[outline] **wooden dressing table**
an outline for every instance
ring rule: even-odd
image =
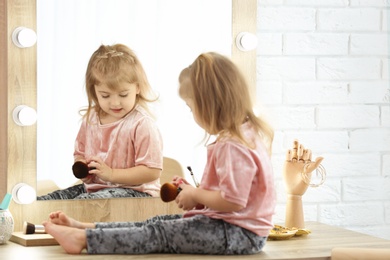
[[[203,255],[186,255],[164,254],[134,255],[89,255],[85,253],[78,255],[69,255],[59,246],[48,246],[26,247],[10,242],[0,246],[0,259],[6,260],[23,259],[33,260],[38,259],[106,259],[110,258],[117,259],[195,259],[275,259],[298,259],[302,260],[313,259],[331,259],[331,252],[333,248],[340,247],[363,248],[385,248],[390,250],[390,240],[387,240],[340,228],[316,222],[307,222],[305,227],[313,232],[306,236],[294,237],[288,240],[276,240],[268,241],[265,247],[261,253],[255,255],[243,256],[225,256]]]

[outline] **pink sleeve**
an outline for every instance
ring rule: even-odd
[[[77,136],[75,142],[74,155],[73,153],[75,159],[77,157],[81,157],[85,158],[85,152],[86,128],[86,123],[84,119],[81,125]]]
[[[148,167],[162,169],[163,157],[163,144],[161,135],[157,127],[151,119],[146,117],[141,119],[134,131],[133,135],[135,155],[135,165],[144,165]]]
[[[253,184],[252,183],[257,171],[257,166],[249,150],[229,142],[223,144],[218,147],[218,154],[216,157],[216,173],[219,177],[219,185],[223,198],[231,202],[246,207],[251,189]]]

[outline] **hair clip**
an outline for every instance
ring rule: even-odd
[[[115,57],[122,56],[123,54],[123,52],[118,52],[115,50],[111,50],[107,52],[103,55],[97,56],[99,58],[104,58]]]

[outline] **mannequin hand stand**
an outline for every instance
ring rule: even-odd
[[[287,196],[285,226],[289,228],[296,227],[294,228],[305,229],[302,200],[302,196],[310,185],[316,187],[323,183],[325,179],[325,173],[324,168],[320,164],[324,158],[318,156],[315,161],[311,161],[311,150],[305,148],[295,139],[292,149],[287,151],[286,160],[283,169],[283,175]],[[321,182],[320,184],[311,184],[312,171],[316,169],[322,171]]]

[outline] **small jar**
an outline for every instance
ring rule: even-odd
[[[11,237],[14,230],[14,222],[13,217],[9,210],[7,209],[5,210],[0,210],[0,244],[3,244],[7,242]]]

